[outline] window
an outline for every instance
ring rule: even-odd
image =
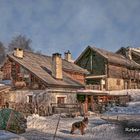
[[[27,101],[28,103],[32,103],[33,101],[33,96],[32,95],[28,95],[27,97]]]
[[[64,104],[65,102],[65,97],[57,97],[57,104]]]
[[[119,87],[120,83],[120,79],[117,79],[116,83]]]

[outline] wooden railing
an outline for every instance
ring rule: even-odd
[[[73,112],[78,112],[80,108],[78,104],[74,104],[62,103],[64,104],[51,103],[52,111],[54,113],[61,113],[59,112],[64,113],[69,113],[69,114]]]
[[[100,85],[86,85],[86,89],[95,90],[101,90],[101,89]]]

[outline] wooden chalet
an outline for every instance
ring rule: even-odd
[[[3,80],[11,79],[12,81],[12,92],[11,90],[12,95],[11,100],[15,102],[32,102],[36,99],[38,103],[44,102],[48,105],[53,104],[51,103],[57,104],[61,104],[68,103],[66,104],[76,103],[76,91],[79,89],[83,89],[85,86],[84,82],[87,71],[73,63],[71,60],[71,54],[69,51],[65,53],[65,59],[61,59],[61,54],[57,53],[56,53],[51,56],[41,55],[36,53],[25,51],[21,50],[23,49],[16,48],[13,53],[9,54],[8,53],[7,59],[2,68],[3,74]]]
[[[115,53],[111,52],[101,49],[89,46],[85,49],[75,62],[78,65],[83,68],[88,70],[90,73],[90,74],[86,76],[86,81],[87,87],[91,88],[89,89],[108,90],[116,90],[131,89],[135,89],[140,88],[140,65],[133,60],[126,57],[120,54]]]
[[[79,98],[83,98],[87,105],[86,110],[93,107],[95,105],[95,101],[96,103],[103,102],[116,102],[116,103],[121,100],[122,101],[127,101],[129,100],[128,95],[127,97],[125,93],[124,95],[119,95],[119,91],[115,96],[109,95],[110,91],[113,93],[113,91],[122,90],[126,90],[127,93],[127,89],[136,89],[140,88],[140,65],[130,57],[130,52],[127,52],[126,56],[123,55],[119,53],[115,53],[107,51],[106,50],[88,46],[81,54],[75,62],[75,64],[76,64],[81,67],[88,70],[90,74],[89,74],[85,77],[86,81],[86,90],[84,91],[79,91]],[[81,96],[84,95],[84,97]]]

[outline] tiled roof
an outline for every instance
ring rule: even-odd
[[[84,85],[68,76],[67,75],[65,71],[72,71],[84,74],[88,73],[87,72],[87,71],[73,63],[67,61],[63,59],[62,62],[63,74],[63,78],[62,80],[58,80],[53,77],[52,76],[52,57],[50,56],[42,55],[35,53],[24,51],[24,57],[22,59],[15,57],[12,53],[7,55],[9,58],[15,61],[31,72],[46,83],[47,84],[51,86],[66,86],[71,87],[69,86],[78,87],[83,87]]]

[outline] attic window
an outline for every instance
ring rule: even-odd
[[[52,75],[52,72],[47,68],[43,66],[40,67],[48,73],[48,74]]]

